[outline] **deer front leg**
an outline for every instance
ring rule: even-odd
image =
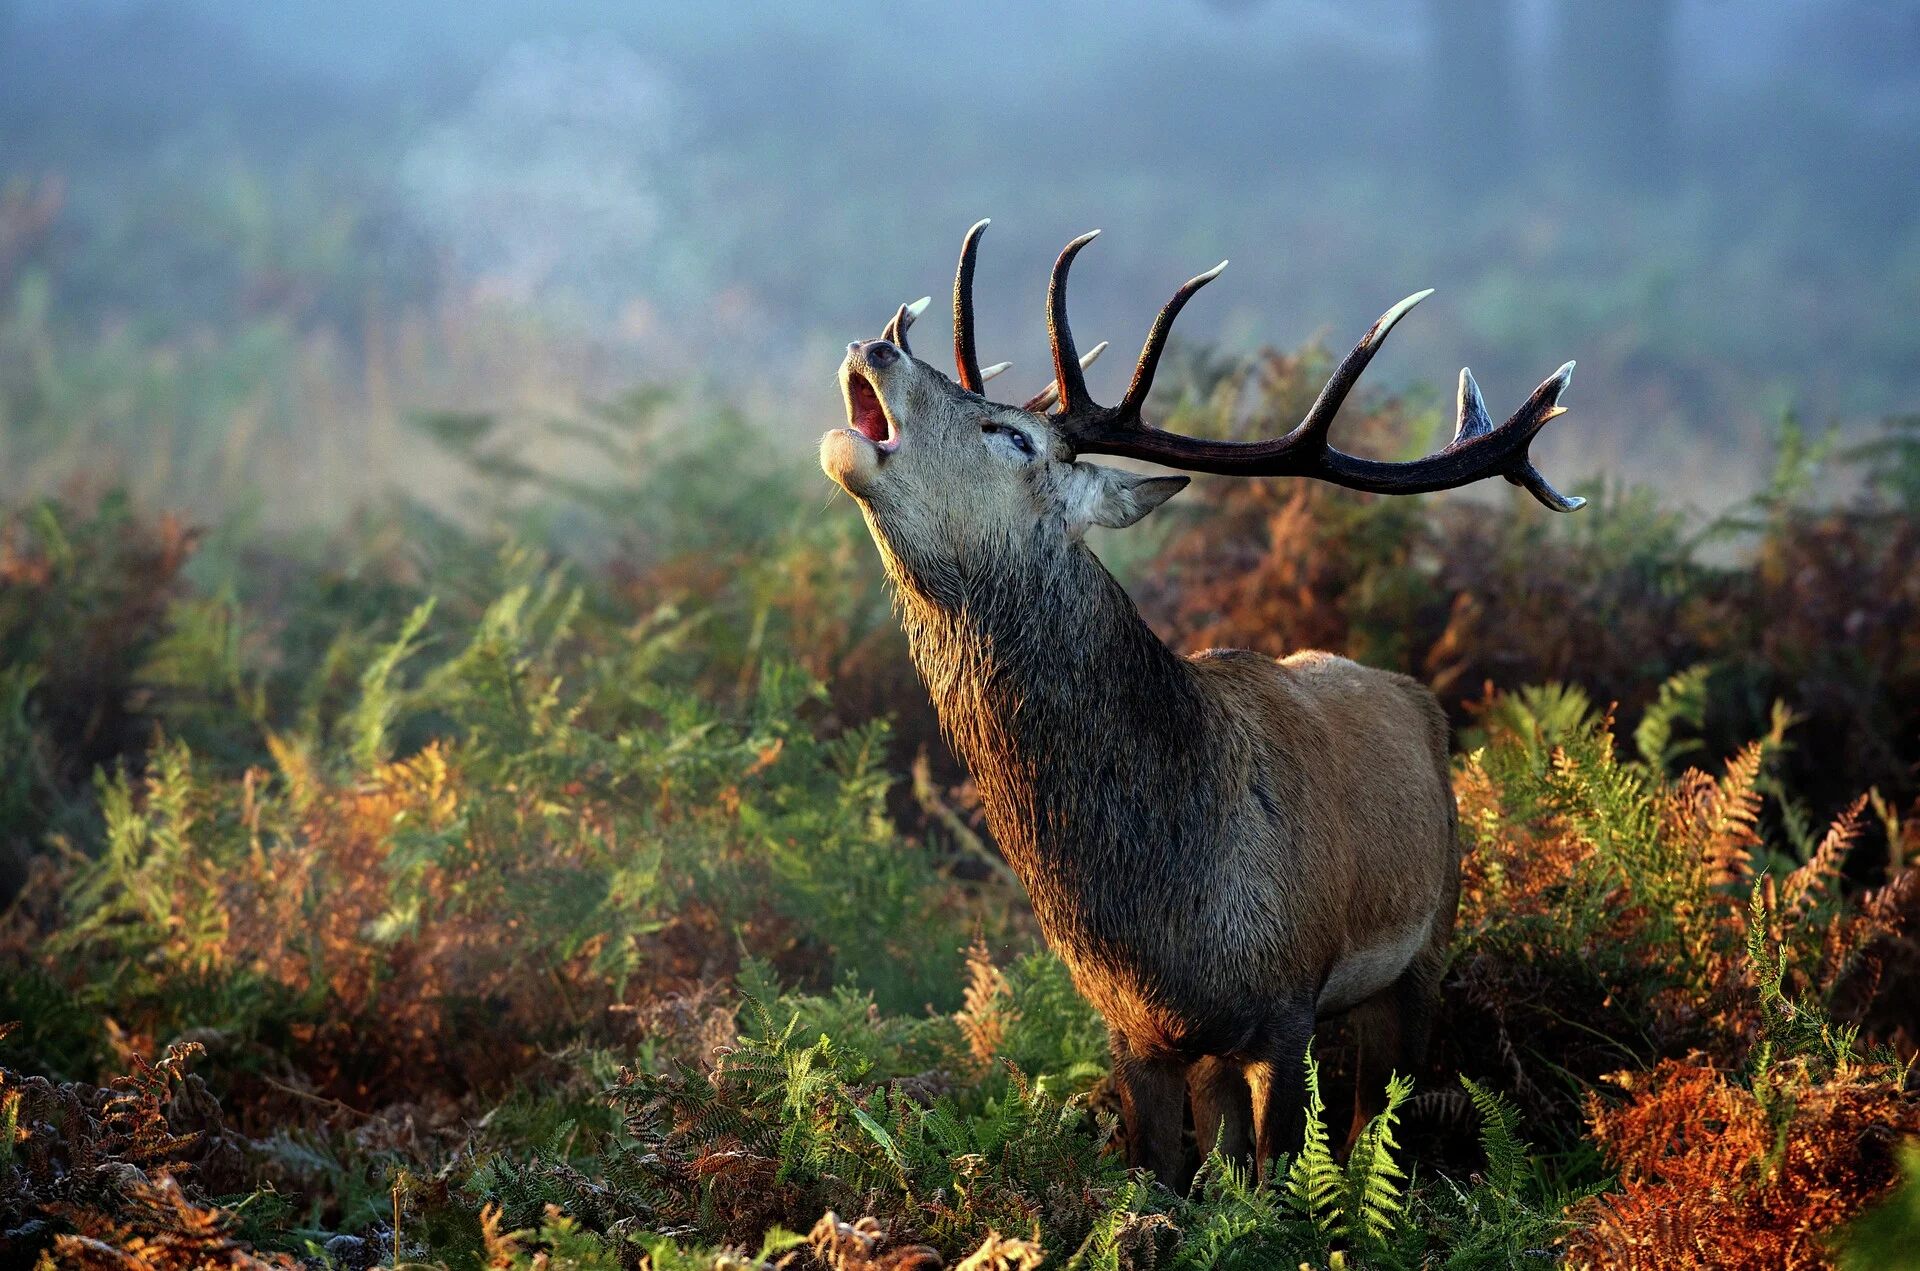
[[[1182,1136],[1188,1062],[1178,1058],[1136,1055],[1117,1033],[1113,1038],[1116,1083],[1119,1090],[1126,1133],[1128,1166],[1152,1171],[1161,1184],[1177,1192],[1183,1191],[1190,1177],[1185,1169]]]
[[[1272,1162],[1283,1153],[1298,1153],[1304,1137],[1306,1117],[1305,1058],[1312,1039],[1315,1014],[1310,1002],[1274,1018],[1260,1048],[1261,1059],[1246,1067],[1254,1120],[1255,1158],[1262,1178]]]
[[[1196,1143],[1203,1158],[1217,1147],[1225,1159],[1244,1165],[1251,1161],[1253,1120],[1248,1082],[1239,1062],[1219,1056],[1207,1056],[1195,1062],[1187,1077],[1192,1106]]]

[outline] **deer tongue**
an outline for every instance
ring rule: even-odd
[[[875,390],[865,376],[856,374],[849,379],[849,406],[850,426],[878,445],[884,446],[891,440],[892,429]]]

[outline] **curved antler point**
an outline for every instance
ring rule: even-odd
[[[1434,289],[1428,288],[1411,294],[1387,311],[1394,316],[1395,321],[1434,293]]]
[[[1494,431],[1491,419],[1487,414],[1479,388],[1469,368],[1462,366],[1459,377],[1456,404],[1456,428],[1450,446],[1475,440]]]
[[[1068,243],[1057,257],[1049,280],[1047,306],[1049,336],[1055,371],[1054,379],[1062,414],[1076,415],[1091,406],[1082,372],[1083,363],[1077,356],[1066,310],[1066,288],[1069,269],[1078,252],[1101,232],[1096,229],[1080,235]]]
[[[924,296],[906,306],[907,311],[912,318],[916,320],[924,313],[931,301],[931,296]]]
[[[1563,365],[1536,390],[1536,395],[1543,392],[1548,395],[1546,400],[1556,408],[1544,418],[1551,418],[1553,414],[1564,413],[1564,409],[1557,406],[1558,400],[1568,387],[1575,365],[1572,360]]]
[[[1555,489],[1533,463],[1523,455],[1518,464],[1501,474],[1511,483],[1525,488],[1536,500],[1553,510],[1566,513],[1578,510],[1586,505],[1587,500],[1580,496],[1565,496]]]
[[[955,277],[953,293],[953,321],[955,364],[959,384],[965,390],[977,393],[983,391],[985,381],[980,372],[973,320],[972,285],[980,239],[991,218],[983,218],[969,228],[964,238]]]
[[[1403,317],[1422,301],[1433,294],[1433,289],[1429,288],[1409,295],[1393,306],[1377,320],[1367,338],[1363,340],[1363,345],[1378,346]]]

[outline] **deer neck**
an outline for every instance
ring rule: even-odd
[[[1196,676],[1149,628],[1119,584],[1081,543],[1037,532],[1032,541],[916,569],[883,547],[913,657],[950,740],[979,787],[991,830],[1044,916],[1052,900],[1067,901],[1129,865],[1147,842],[1157,851],[1186,838],[1178,829],[1204,783],[1204,704]],[[1142,818],[1167,820],[1165,828],[1142,824]]]

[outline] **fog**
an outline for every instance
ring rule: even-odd
[[[97,468],[164,502],[214,508],[236,488],[266,488],[291,519],[334,517],[381,487],[436,479],[404,421],[420,410],[564,413],[644,383],[743,401],[780,444],[802,446],[838,413],[832,374],[845,340],[874,335],[898,302],[935,294],[915,348],[943,366],[945,297],[961,232],[992,216],[978,287],[984,360],[1012,359],[1016,398],[1046,380],[1041,299],[1050,258],[1072,234],[1105,231],[1074,273],[1076,331],[1130,350],[1172,287],[1225,256],[1233,266],[1181,319],[1182,338],[1236,352],[1322,340],[1342,347],[1405,293],[1438,291],[1400,330],[1368,382],[1442,395],[1470,363],[1498,414],[1568,357],[1580,360],[1568,417],[1545,456],[1557,472],[1651,481],[1700,506],[1718,506],[1759,480],[1782,411],[1855,429],[1920,402],[1920,4],[1890,0],[1367,0],[1361,3],[744,3],[728,6],[168,0],[0,0],[0,478],[19,489]],[[1094,370],[1095,393],[1116,394],[1129,360],[1117,354]]]

